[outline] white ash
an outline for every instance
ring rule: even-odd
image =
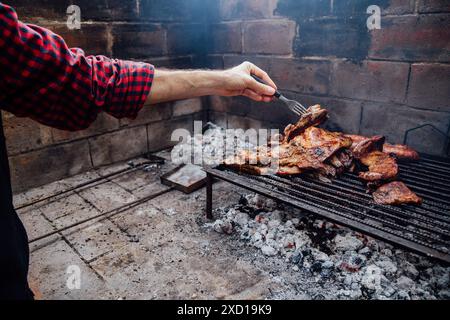
[[[231,138],[227,136],[227,130],[212,123],[208,122],[204,128],[203,134],[201,135],[188,136],[185,140],[178,144],[172,149],[171,154],[172,162],[176,164],[189,163],[193,163],[198,165],[211,166],[221,165],[226,159],[236,155],[243,150],[253,150],[257,144],[253,144],[244,136],[235,135]]]
[[[262,255],[282,257],[287,263],[292,265],[291,272],[305,272],[321,285],[332,282],[338,289],[330,295],[338,299],[450,299],[450,267],[416,254],[403,250],[353,231],[302,213],[288,206],[278,205],[273,201],[259,195],[249,194],[241,197],[239,203],[230,207],[215,209],[215,216],[220,218],[213,223],[207,224],[216,231],[225,234],[235,234],[249,245],[260,249]]]

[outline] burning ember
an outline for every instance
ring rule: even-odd
[[[241,197],[240,202],[230,207],[216,209],[215,214],[219,219],[207,225],[217,232],[229,235],[234,234],[249,245],[258,248],[265,256],[277,256],[285,259],[285,263],[290,264],[294,272],[303,272],[314,278],[320,284],[332,281],[339,289],[332,296],[339,299],[450,299],[450,267],[444,267],[427,258],[395,248],[390,245],[322,220],[314,220],[312,217],[286,206],[280,205],[271,200],[257,195],[249,194]]]

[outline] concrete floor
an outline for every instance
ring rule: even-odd
[[[43,299],[222,299],[241,298],[245,299],[272,298],[289,290],[291,298],[307,298],[305,288],[316,285],[313,279],[301,279],[301,274],[294,272],[278,257],[267,258],[235,237],[216,233],[203,225],[208,221],[204,218],[205,192],[204,188],[188,195],[172,190],[138,206],[109,218],[92,221],[31,244],[30,281],[41,294]],[[175,166],[168,162],[162,166],[149,172],[140,170],[113,178],[96,185],[18,211],[31,239],[60,228],[118,207],[154,193],[169,189],[159,183],[159,176]],[[20,205],[100,176],[127,166],[122,163],[50,184],[15,196],[15,207]],[[221,182],[214,185],[215,194],[214,207],[235,203],[243,191]],[[71,275],[69,266],[79,266],[81,273],[80,289],[69,289],[67,282]],[[162,152],[162,156],[169,157],[168,152]],[[302,283],[302,288],[298,289],[297,283]]]

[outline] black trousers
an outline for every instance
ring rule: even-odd
[[[33,299],[33,294],[29,288],[27,278],[28,273],[29,257],[28,237],[23,225],[13,207],[9,167],[2,124],[0,115],[0,300],[28,300]]]

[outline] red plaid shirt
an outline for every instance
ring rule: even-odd
[[[154,73],[154,67],[148,64],[107,58],[103,56],[86,56],[82,50],[77,48],[69,49],[61,37],[46,29],[33,25],[27,25],[19,21],[16,13],[11,7],[0,3],[0,108],[10,112],[20,117],[29,117],[39,122],[56,128],[68,130],[78,130],[88,127],[96,118],[99,112],[104,111],[118,118],[124,117],[135,118],[142,107],[150,91]]]

